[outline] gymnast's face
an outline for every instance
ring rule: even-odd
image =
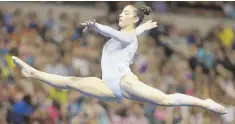
[[[136,13],[137,9],[133,6],[131,5],[129,5],[125,7],[122,12],[119,16],[119,26],[122,28],[129,27],[127,26],[135,25],[136,23],[139,19],[136,15]]]

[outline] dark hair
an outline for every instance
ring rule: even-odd
[[[23,97],[23,102],[24,100],[27,104],[32,105],[31,96],[27,94]]]
[[[151,8],[149,6],[143,5],[140,7],[135,7],[137,8],[137,12],[136,13],[139,18],[138,22],[136,23],[136,27],[141,24],[143,20],[145,15],[149,15],[151,11]]]

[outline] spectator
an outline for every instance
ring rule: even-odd
[[[10,122],[8,123],[29,123],[29,119],[31,115],[34,111],[34,108],[31,102],[31,97],[28,95],[26,95],[22,100],[17,102],[13,104],[13,107],[10,114]]]

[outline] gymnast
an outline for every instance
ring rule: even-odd
[[[133,59],[138,47],[138,41],[137,36],[144,32],[153,28],[157,27],[157,22],[153,21],[149,21],[140,25],[143,20],[145,15],[150,15],[150,7],[144,5],[139,8],[133,5],[129,5],[124,8],[119,16],[119,25],[121,29],[120,31],[114,29],[110,27],[98,23],[94,20],[92,21],[87,21],[82,24],[85,28],[96,31],[102,35],[111,39],[106,42],[103,48],[101,62],[102,75],[102,79],[95,77],[79,77],[63,76],[46,73],[38,70],[30,66],[18,58],[14,56],[12,58],[15,64],[20,68],[23,75],[28,78],[34,78],[57,88],[71,89],[79,92],[88,97],[95,98],[102,100],[111,101],[120,101],[125,98],[136,101],[149,103],[158,106],[164,106],[168,107],[177,106],[194,106],[203,108],[214,112],[220,114],[226,114],[226,111],[224,107],[210,99],[203,100],[195,97],[182,94],[178,93],[170,94],[166,94],[157,89],[151,87],[140,81],[137,76],[132,73],[129,66],[133,63]]]

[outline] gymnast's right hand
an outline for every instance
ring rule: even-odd
[[[89,21],[91,20],[84,22],[86,23],[82,23],[80,24],[86,27],[83,29],[83,33],[84,32],[89,28],[93,28],[96,22],[95,18],[93,21]]]

